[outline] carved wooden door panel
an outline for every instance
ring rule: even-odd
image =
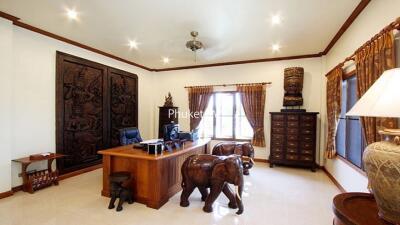
[[[66,173],[96,164],[101,163],[101,156],[97,154],[98,150],[103,149],[108,146],[107,130],[107,99],[105,93],[107,93],[107,67],[90,61],[59,52],[57,52],[57,72],[56,93],[57,97],[56,102],[56,138],[57,152],[69,156],[57,162],[57,166],[61,173]]]
[[[136,75],[123,71],[111,68],[109,68],[108,71],[109,86],[110,106],[109,110],[110,120],[110,137],[110,147],[112,147],[120,145],[119,133],[119,129],[130,127],[138,127],[138,98],[137,94],[138,86],[138,79]]]

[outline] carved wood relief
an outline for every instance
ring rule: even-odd
[[[74,56],[59,52],[57,52],[56,113],[56,152],[69,156],[57,161],[57,166],[61,173],[66,173],[101,163],[101,157],[96,151],[113,146],[119,145],[119,138],[118,129],[130,126],[137,126],[137,76],[123,71],[118,70]]]
[[[137,79],[136,75],[130,74],[126,72],[114,69],[109,69],[108,78],[109,76],[110,92],[110,104],[111,140],[110,147],[119,146],[119,129],[129,127],[137,126],[137,110],[138,106],[137,101]]]

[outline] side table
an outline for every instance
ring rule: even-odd
[[[22,176],[23,182],[22,188],[24,192],[34,193],[34,191],[41,189],[48,186],[54,185],[58,185],[58,170],[52,170],[52,163],[55,159],[64,157],[65,155],[55,153],[51,153],[51,154],[42,158],[34,159],[29,158],[31,157],[27,157],[11,160],[14,162],[20,163],[22,167],[20,176]],[[47,161],[47,169],[42,170],[38,171],[27,171],[28,167],[31,163],[38,162],[41,161]]]

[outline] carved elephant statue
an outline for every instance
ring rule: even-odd
[[[240,156],[235,155],[227,156],[217,156],[205,154],[200,154],[198,155],[193,155],[187,158],[184,162],[181,169],[182,177],[182,185],[183,191],[182,191],[180,204],[183,208],[189,206],[188,198],[196,187],[198,188],[202,196],[202,201],[206,201],[202,211],[208,212],[212,212],[212,205],[221,192],[221,191],[229,198],[229,208],[238,208],[237,214],[239,215],[243,213],[242,193],[243,191],[243,168]],[[228,183],[235,185],[235,194],[233,194],[228,185]],[[208,193],[208,188],[210,188],[210,193]]]
[[[131,176],[129,172],[116,172],[110,175],[110,198],[111,196],[110,202],[108,208],[112,210],[115,206],[115,201],[116,201],[118,197],[119,199],[118,205],[116,211],[120,211],[124,208],[121,207],[126,200],[129,204],[133,204],[133,196],[132,191],[128,188],[124,186],[124,183],[128,183],[129,180]]]
[[[212,155],[224,156],[228,156],[234,154],[239,155],[242,157],[243,165],[243,174],[245,175],[249,175],[249,170],[253,167],[254,163],[254,149],[251,143],[243,142],[222,142],[215,145],[212,151]]]

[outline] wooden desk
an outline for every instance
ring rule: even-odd
[[[334,225],[392,225],[379,218],[377,205],[374,198],[372,194],[366,193],[358,193],[346,193],[340,194],[335,197],[333,201],[333,209],[335,216]]]
[[[132,145],[122,146],[97,152],[103,155],[103,186],[102,195],[109,197],[110,193],[109,188],[109,175],[114,172],[123,171],[128,171],[132,173],[131,185],[134,195],[134,201],[145,204],[149,207],[157,209],[166,203],[168,199],[181,190],[181,166],[187,157],[194,154],[204,154],[209,153],[209,145],[210,139],[200,139],[194,142],[186,142],[184,148],[180,150],[173,150],[173,152],[165,152],[161,155],[156,156],[147,154],[147,152],[140,149],[134,149]]]

